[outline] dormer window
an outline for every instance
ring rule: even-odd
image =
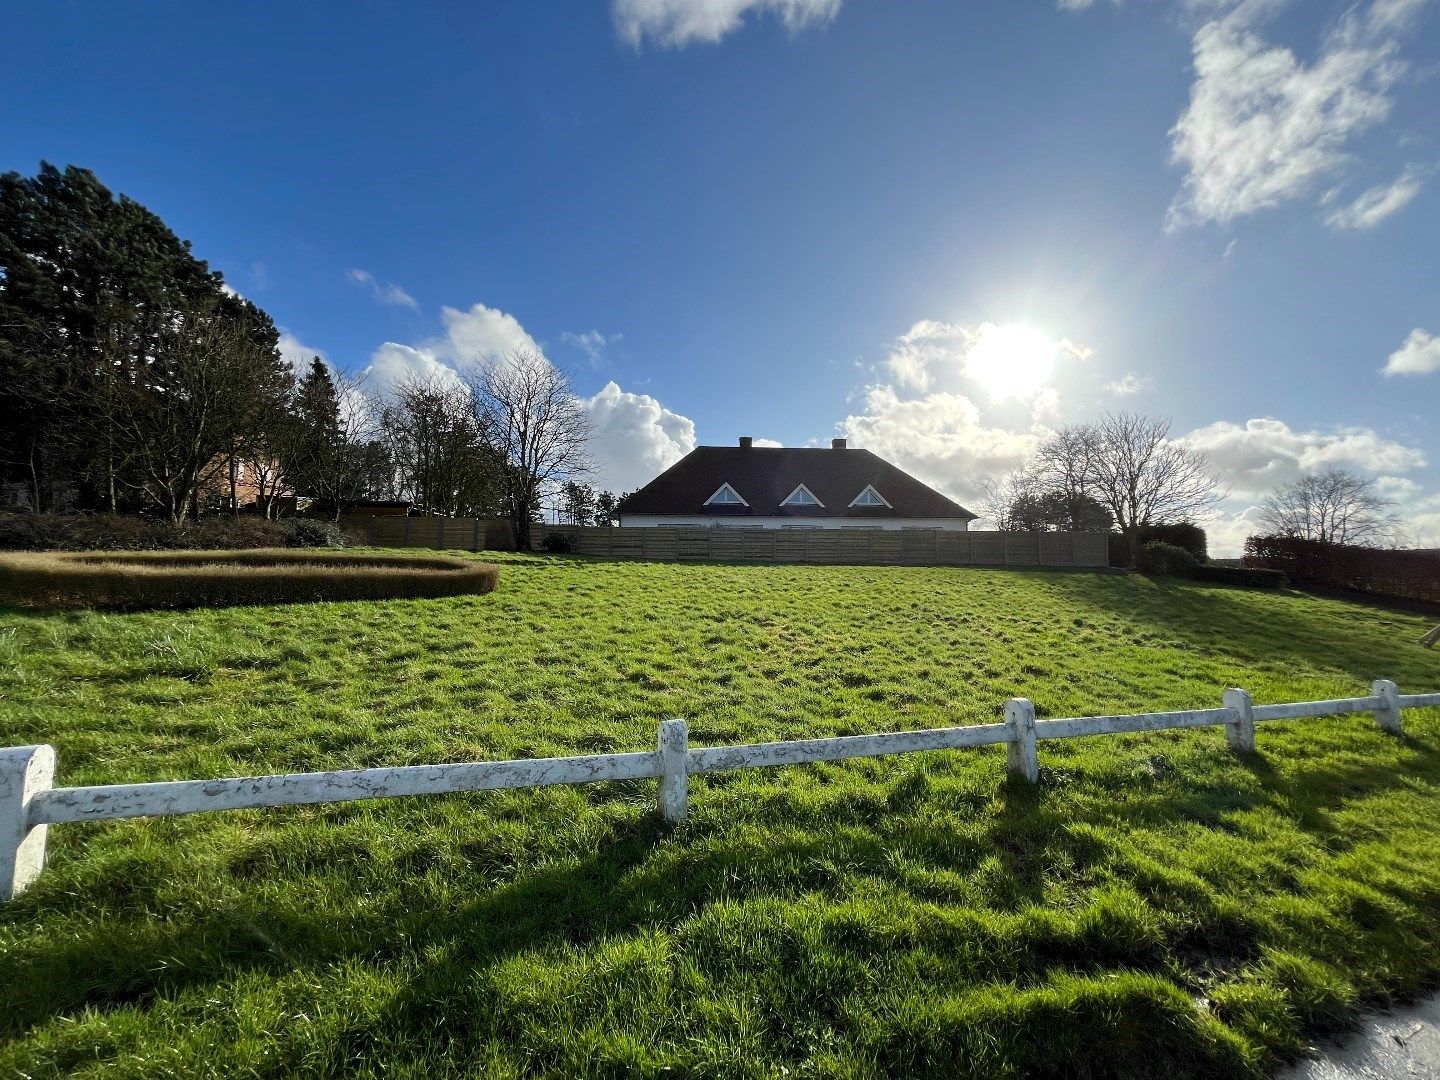
[[[824,505],[804,484],[800,484],[782,501],[781,506],[797,506],[820,507]]]
[[[749,506],[748,502],[741,497],[730,484],[725,483],[702,504],[708,506],[725,506],[730,507]]]
[[[875,490],[873,486],[867,485],[848,506],[855,508],[893,508],[889,502]]]

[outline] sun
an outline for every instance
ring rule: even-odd
[[[1013,324],[998,325],[986,323],[980,329],[965,355],[964,368],[966,376],[980,383],[992,399],[998,401],[1011,398],[1027,398],[1038,392],[1049,380],[1054,370],[1058,346],[1035,327]]]

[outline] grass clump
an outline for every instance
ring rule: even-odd
[[[86,608],[177,608],[347,600],[376,600],[403,597],[438,597],[492,592],[498,582],[499,568],[489,564],[441,556],[338,554],[330,551],[262,550],[224,552],[21,553],[0,555],[0,604],[26,608],[61,609]]]
[[[1404,737],[1385,736],[1367,715],[1262,724],[1255,755],[1230,754],[1219,729],[1042,742],[1040,785],[1008,782],[1003,747],[692,777],[690,821],[672,833],[655,824],[653,780],[55,827],[51,865],[29,892],[0,911],[0,1072],[36,1076],[437,1076],[1254,1077],[1368,1005],[1419,992],[1440,977],[1440,713],[1407,711]],[[65,785],[649,749],[661,718],[688,717],[695,746],[995,722],[1008,696],[1030,696],[1043,717],[1218,706],[1222,686],[1246,686],[1260,703],[1358,695],[1378,676],[1415,691],[1440,686],[1431,655],[1413,645],[1424,619],[1286,592],[1242,591],[1145,576],[954,568],[678,565],[499,555],[507,587],[491,596],[169,612],[12,613],[0,638],[0,729],[9,743],[55,742]]]

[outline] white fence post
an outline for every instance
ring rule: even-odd
[[[688,798],[688,725],[684,719],[670,719],[659,723],[657,741],[659,764],[659,810],[661,818],[666,824],[677,825],[685,821]]]
[[[1230,688],[1224,691],[1223,700],[1224,707],[1235,711],[1236,719],[1225,723],[1226,738],[1229,746],[1232,750],[1240,753],[1253,752],[1255,748],[1255,738],[1252,695],[1246,689]]]
[[[40,873],[45,861],[47,826],[29,827],[29,804],[34,795],[53,786],[55,751],[49,744],[0,749],[0,901],[8,900],[26,888]]]
[[[1381,729],[1386,732],[1399,735],[1403,732],[1402,710],[1400,704],[1397,684],[1390,680],[1381,679],[1373,681],[1371,689],[1372,695],[1384,699],[1384,705],[1376,709],[1374,714]]]
[[[1039,771],[1036,734],[1036,716],[1034,706],[1027,698],[1011,698],[1006,706],[1006,722],[1011,730],[1011,739],[1008,745],[1008,768],[1011,773],[1022,776],[1027,782],[1038,782]]]

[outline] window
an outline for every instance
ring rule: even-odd
[[[707,506],[715,505],[724,506],[746,506],[750,505],[726,482],[703,504]]]
[[[791,530],[798,530],[807,531],[822,530],[824,526],[816,525],[794,525],[786,524],[781,526],[782,529]]]
[[[876,508],[883,507],[894,509],[889,502],[875,490],[873,486],[867,485],[848,506],[853,507],[861,507]]]
[[[823,507],[823,505],[804,484],[801,484],[782,501],[781,506],[806,506]]]

